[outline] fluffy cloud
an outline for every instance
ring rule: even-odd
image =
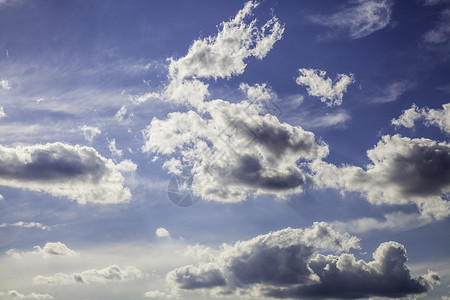
[[[215,294],[243,296],[248,295],[258,298],[264,297],[287,298],[328,298],[332,297],[357,298],[376,296],[398,297],[410,294],[424,293],[440,281],[439,276],[432,272],[418,278],[412,278],[406,264],[406,249],[395,241],[381,244],[373,255],[374,260],[369,262],[358,260],[351,254],[329,255],[325,256],[317,253],[319,251],[332,251],[339,253],[346,252],[353,248],[359,249],[358,238],[337,232],[324,222],[315,224],[306,230],[288,228],[229,245],[223,245],[219,253],[210,260],[196,266],[188,265],[169,272],[166,278],[169,284],[183,290],[201,289]]]
[[[123,155],[123,151],[118,149],[117,150],[116,143],[115,139],[109,140],[108,147],[112,155],[117,156],[121,156]]]
[[[12,227],[31,228],[36,228],[44,230],[51,230],[51,227],[46,225],[44,225],[38,222],[28,222],[18,221],[20,222],[12,223],[13,224],[4,223],[0,224],[0,228]],[[1,196],[0,199],[2,198]]]
[[[96,135],[101,134],[101,130],[97,127],[87,126],[88,125],[83,125],[81,128],[82,131],[86,140],[90,142],[92,142],[94,138]]]
[[[367,152],[368,157],[373,162],[364,169],[354,166],[345,166],[339,167],[323,162],[316,161],[312,163],[312,168],[316,172],[315,183],[322,187],[331,187],[340,189],[344,191],[358,191],[365,195],[370,202],[377,205],[386,204],[393,205],[416,204],[423,218],[435,220],[439,220],[448,216],[450,211],[450,203],[441,196],[450,194],[450,144],[444,142],[440,143],[427,139],[412,139],[396,135],[394,136],[384,136],[375,147]]]
[[[386,27],[390,21],[392,9],[392,0],[358,0],[356,1],[350,1],[354,5],[345,8],[331,15],[325,16],[320,15],[312,17],[311,19],[314,23],[339,30],[334,34],[344,34],[353,39],[362,38]]]
[[[144,298],[157,299],[169,299],[174,298],[174,295],[164,292],[157,290],[153,290],[155,291],[150,291],[146,292],[143,296]]]
[[[106,159],[99,155],[95,149],[78,145],[74,146],[58,143],[50,143],[45,145],[18,146],[14,148],[0,146],[0,185],[45,192],[55,196],[63,196],[77,201],[81,204],[90,203],[119,203],[126,202],[132,197],[129,189],[123,186],[124,178],[120,172],[123,166],[114,164],[111,160]]]
[[[10,90],[11,88],[11,87],[8,80],[3,79],[3,80],[0,81],[0,88],[1,88],[5,90]]]
[[[32,293],[28,294],[23,294],[15,290],[9,290],[7,291],[0,291],[0,295],[1,299],[54,299],[51,295],[47,294]]]
[[[34,248],[35,250],[28,252],[18,252],[14,249],[11,249],[6,252],[9,255],[14,257],[19,258],[25,255],[39,255],[45,258],[67,256],[69,257],[78,256],[79,254],[73,250],[67,247],[64,243],[58,242],[55,243],[51,242],[47,242],[44,247],[36,246]]]
[[[2,106],[0,106],[0,119],[6,117],[6,113],[4,111],[4,107]]]
[[[299,85],[306,86],[308,94],[316,97],[320,97],[321,101],[327,104],[328,106],[341,105],[342,103],[343,94],[346,92],[348,85],[354,82],[354,78],[353,74],[348,75],[344,74],[338,74],[334,82],[329,77],[325,78],[326,72],[321,70],[315,69],[307,69],[304,68],[300,69],[299,68],[300,76],[297,77],[296,82]]]
[[[139,279],[143,278],[144,274],[140,270],[133,266],[130,266],[123,269],[116,265],[112,265],[102,269],[91,269],[78,273],[69,274],[63,273],[58,273],[51,276],[37,275],[32,281],[36,284],[63,285],[74,284],[104,283],[110,281],[127,281]]]
[[[448,134],[450,133],[450,103],[448,103],[443,105],[443,109],[430,109],[427,107],[423,108],[419,108],[414,104],[408,109],[403,111],[402,115],[397,119],[393,119],[390,124],[397,126],[397,127],[402,126],[408,128],[412,128],[417,120],[424,119],[425,125],[429,126],[431,125],[436,126],[442,131]]]
[[[263,106],[258,102],[243,101],[238,103],[231,103],[221,100],[213,100],[203,104],[205,115],[192,111],[171,113],[166,120],[153,119],[151,123],[143,133],[146,141],[142,151],[173,157],[163,165],[172,173],[178,175],[191,172],[193,176],[192,191],[206,199],[225,202],[243,201],[250,193],[264,194],[273,194],[281,197],[301,191],[301,186],[306,183],[307,177],[302,170],[300,163],[322,158],[328,154],[328,147],[321,143],[316,142],[314,134],[299,127],[280,122],[275,116],[261,113]]]
[[[164,228],[160,227],[156,229],[155,233],[158,238],[169,237],[170,239],[170,234],[168,230]]]

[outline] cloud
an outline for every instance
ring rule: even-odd
[[[45,258],[57,257],[66,256],[71,257],[80,255],[75,251],[70,249],[63,243],[59,242],[53,243],[55,242],[47,242],[43,247],[35,246],[33,251],[25,252],[19,252],[14,249],[11,249],[6,252],[9,255],[18,258],[22,257],[26,255],[37,255],[42,256]]]
[[[160,227],[156,229],[155,233],[158,238],[163,238],[165,237],[170,238],[170,234],[168,230],[164,228]]]
[[[296,79],[296,83],[299,85],[306,86],[308,94],[315,97],[320,97],[320,101],[325,103],[329,106],[341,105],[342,103],[343,94],[346,92],[348,85],[354,82],[354,78],[353,74],[348,75],[344,74],[337,74],[337,78],[333,81],[330,77],[325,78],[326,72],[321,70],[315,69],[307,69],[303,68],[299,69],[300,75]]]
[[[264,107],[260,102],[242,101],[238,103],[232,103],[218,99],[206,102],[203,106],[205,114],[189,111],[185,113],[177,112],[169,114],[166,120],[153,119],[151,123],[143,132],[146,142],[141,150],[158,155],[172,156],[165,162],[164,167],[171,173],[178,175],[190,172],[193,176],[192,190],[195,194],[201,196],[205,199],[224,202],[235,202],[245,200],[251,193],[262,194],[272,194],[281,197],[301,191],[301,187],[308,180],[298,163],[322,158],[328,154],[328,147],[324,144],[316,141],[313,133],[304,130],[300,127],[282,123],[274,116],[260,113]]]
[[[83,125],[81,128],[82,131],[86,140],[90,142],[92,142],[94,138],[96,135],[101,134],[101,130],[97,127],[87,126],[88,125]]]
[[[426,32],[423,37],[422,42],[428,49],[432,51],[436,51],[442,53],[442,57],[447,58],[449,57],[448,52],[450,48],[450,8],[447,7],[440,12],[438,19],[434,28]]]
[[[382,296],[395,297],[426,292],[441,280],[434,272],[418,278],[412,278],[406,264],[406,250],[402,245],[395,242],[382,243],[373,255],[374,260],[369,262],[357,261],[353,255],[346,252],[352,249],[359,249],[358,239],[346,233],[340,233],[332,229],[328,224],[322,222],[304,230],[288,228],[263,235],[231,245],[224,244],[219,253],[210,260],[196,265],[189,265],[178,268],[168,273],[166,279],[169,284],[181,290],[201,290],[217,295],[251,296],[257,298],[267,297],[282,298],[329,298],[333,297],[350,298],[360,298],[372,296]],[[342,254],[325,256],[317,253],[321,251],[331,251]]]
[[[412,84],[410,82],[404,81],[400,81],[402,82],[395,82],[387,86],[387,87],[383,94],[379,96],[374,97],[372,101],[378,103],[384,103],[396,101],[400,96],[410,88]]]
[[[3,80],[0,81],[0,88],[2,88],[4,90],[10,90],[11,88],[11,87],[8,80],[3,79]]]
[[[145,102],[150,99],[158,99],[162,96],[158,93],[154,92],[147,92],[147,93],[140,95],[129,95],[129,99],[134,103],[137,104],[141,104]]]
[[[386,27],[390,21],[392,10],[392,0],[357,0],[347,2],[354,4],[348,6],[337,12],[331,15],[318,15],[311,17],[312,22],[324,26],[332,28],[335,32],[331,34],[331,37],[343,34],[344,35],[352,39],[356,39],[365,37],[373,33]]]
[[[448,134],[450,133],[450,103],[446,103],[448,104],[443,104],[442,109],[431,109],[427,107],[419,108],[414,104],[408,109],[403,111],[402,115],[397,119],[392,119],[391,124],[397,127],[404,126],[402,127],[410,128],[414,127],[415,122],[422,118],[426,126],[432,125],[438,127],[442,131]]]
[[[146,292],[143,296],[144,298],[157,299],[170,299],[174,297],[174,295],[164,292],[157,290],[153,290],[155,291],[150,291]]]
[[[448,217],[450,210],[450,206],[444,195],[448,195],[450,191],[450,145],[444,142],[440,143],[425,138],[417,139],[411,139],[397,135],[391,136],[382,136],[382,138],[375,147],[367,152],[368,157],[373,162],[364,169],[354,166],[346,166],[338,167],[322,161],[316,161],[311,164],[315,173],[314,180],[318,186],[336,188],[346,191],[356,191],[361,193],[373,204],[380,205],[384,204],[395,205],[415,204],[424,219],[439,220]]]
[[[112,265],[102,269],[91,269],[78,273],[69,274],[63,273],[58,273],[51,276],[38,275],[32,279],[35,284],[60,285],[79,284],[102,283],[110,281],[129,281],[143,278],[144,276],[143,272],[133,266],[129,266],[123,269],[116,265]]]
[[[4,107],[2,106],[0,106],[0,119],[3,118],[5,118],[7,116],[5,112],[4,111]]]
[[[116,148],[116,143],[115,139],[109,140],[108,147],[112,155],[117,156],[121,156],[123,155],[123,151]]]
[[[0,228],[12,227],[31,228],[36,228],[44,230],[51,230],[51,227],[37,222],[28,222],[18,221],[20,222],[12,223],[13,224],[4,223],[0,224]],[[4,197],[0,197],[0,199],[2,198]]]
[[[120,172],[123,165],[116,165],[111,161],[99,155],[95,149],[79,145],[73,146],[61,143],[50,143],[44,145],[18,146],[13,148],[0,145],[0,185],[37,191],[45,192],[57,197],[62,196],[77,201],[81,204],[89,203],[107,204],[128,202],[131,197],[130,189],[123,186],[124,178]]]
[[[23,294],[15,290],[9,290],[7,291],[0,291],[0,295],[1,299],[54,299],[52,295],[46,294],[41,294],[37,293]],[[1,5],[1,0],[0,3]]]

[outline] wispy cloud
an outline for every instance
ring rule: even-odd
[[[28,222],[18,221],[20,222],[13,223],[7,224],[9,223],[2,223],[0,224],[0,228],[12,227],[29,228],[37,228],[43,230],[51,230],[51,227],[46,225],[44,225],[38,222]],[[1,196],[0,199],[2,199],[4,197],[0,195]]]

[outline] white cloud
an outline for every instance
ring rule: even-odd
[[[379,96],[377,96],[373,98],[373,102],[382,103],[392,102],[397,100],[400,96],[410,88],[412,84],[410,82],[404,81],[400,81],[402,82],[396,82],[389,84],[383,94]]]
[[[333,36],[343,34],[352,39],[362,38],[386,27],[390,21],[392,10],[392,0],[357,0],[355,1],[349,1],[352,5],[341,10],[331,15],[324,16],[324,15],[313,16],[311,19],[314,23],[332,28],[335,32],[330,35]]]
[[[1,88],[5,90],[10,90],[11,88],[11,87],[8,80],[4,79],[0,81],[0,88]]]
[[[54,196],[63,196],[84,204],[89,202],[102,204],[127,202],[132,197],[129,189],[123,186],[124,178],[120,172],[120,168],[110,160],[100,156],[94,148],[77,145],[73,146],[61,143],[51,143],[44,145],[18,146],[14,148],[0,146],[0,185],[49,193]]]
[[[79,284],[102,283],[110,281],[129,281],[143,278],[144,276],[143,272],[133,266],[129,266],[123,269],[116,265],[112,265],[102,269],[92,269],[86,270],[80,273],[67,274],[65,273],[58,273],[50,276],[38,275],[33,278],[33,282],[37,284],[60,285]]]
[[[314,181],[318,186],[336,188],[345,191],[354,191],[362,193],[371,203],[378,205],[386,204],[391,205],[398,205],[415,204],[425,220],[440,220],[446,218],[450,213],[450,206],[444,195],[448,195],[450,191],[450,145],[444,142],[440,143],[427,139],[412,139],[397,135],[393,136],[384,136],[375,147],[367,152],[368,157],[373,162],[364,169],[354,166],[346,166],[338,167],[322,161],[316,161],[312,163],[312,168],[315,173]]]
[[[158,93],[154,92],[147,92],[147,93],[140,95],[129,95],[129,99],[136,104],[141,104],[145,102],[150,99],[158,99],[162,96]]]
[[[124,121],[129,120],[135,115],[132,112],[127,115],[127,110],[126,106],[121,106],[121,107],[116,113],[114,117],[119,121]]]
[[[328,298],[352,295],[356,298],[365,298],[371,296],[396,297],[424,293],[440,282],[440,278],[434,271],[417,278],[411,277],[409,269],[406,265],[406,250],[401,244],[394,242],[382,243],[373,255],[373,262],[357,261],[353,255],[348,253],[325,256],[317,253],[321,251],[347,252],[351,249],[359,249],[358,238],[333,230],[327,223],[316,223],[310,228],[304,230],[287,228],[230,245],[224,244],[216,256],[197,265],[188,265],[176,269],[168,273],[166,279],[169,284],[180,290],[200,290],[216,295],[232,295],[239,297],[251,296],[255,298],[271,297],[278,298]]]
[[[156,229],[155,233],[158,238],[163,238],[165,237],[170,238],[170,234],[168,230],[164,228],[160,227]]]
[[[5,112],[4,111],[4,107],[0,105],[0,119],[6,117],[7,116]]]
[[[51,227],[37,222],[28,222],[18,221],[20,222],[12,223],[13,224],[4,223],[0,224],[0,228],[12,227],[31,228],[36,228],[44,230],[51,230]],[[1,196],[0,199],[4,198],[0,195]]]
[[[92,142],[94,138],[96,135],[101,134],[101,130],[97,127],[87,126],[88,125],[83,125],[81,128],[82,131],[86,140],[90,142]]]
[[[109,140],[108,147],[112,155],[117,156],[122,156],[123,154],[123,150],[120,150],[116,148],[116,143],[115,139]]]
[[[19,252],[14,249],[11,249],[6,252],[10,256],[18,258],[28,255],[38,255],[44,257],[44,258],[59,257],[65,256],[70,257],[78,256],[79,254],[75,251],[67,247],[64,243],[59,242],[53,243],[55,242],[47,242],[43,247],[35,246],[33,251],[25,252]]]
[[[450,34],[450,9],[444,9],[440,14],[440,16],[435,28],[432,29],[426,32],[424,36],[424,42],[430,45],[438,45],[448,43],[450,40],[449,36]]]
[[[411,108],[403,111],[402,115],[397,119],[392,119],[391,124],[397,127],[402,126],[408,128],[412,128],[417,120],[423,119],[426,126],[432,125],[438,127],[442,131],[450,135],[450,103],[442,105],[443,109],[431,109],[427,107],[422,108],[418,108],[414,103]]]
[[[334,82],[329,77],[325,78],[326,72],[321,70],[315,69],[307,69],[303,68],[299,69],[300,75],[296,79],[296,83],[307,87],[307,91],[310,96],[320,97],[321,101],[327,104],[328,106],[341,105],[342,103],[343,94],[346,92],[348,85],[354,82],[354,78],[353,74],[348,75],[344,74],[338,74]]]
[[[146,292],[143,296],[144,298],[157,299],[170,299],[174,297],[174,295],[164,292],[157,290],[153,290],[155,291],[150,291]]]
[[[27,294],[23,294],[15,290],[9,290],[7,291],[0,291],[0,297],[3,299],[54,299],[51,295],[47,294],[31,293]]]

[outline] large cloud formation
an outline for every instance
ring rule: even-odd
[[[406,250],[401,244],[394,242],[382,243],[373,254],[373,260],[369,262],[361,260],[357,261],[353,255],[346,252],[353,248],[359,250],[358,239],[346,233],[340,233],[334,230],[327,223],[316,223],[310,228],[304,230],[288,228],[256,237],[250,240],[237,242],[233,245],[224,245],[218,254],[210,261],[202,263],[196,266],[190,265],[173,270],[167,276],[168,283],[182,290],[204,290],[214,294],[259,297],[290,298],[360,298],[373,296],[390,297],[399,297],[411,294],[420,294],[432,289],[434,284],[439,284],[440,278],[434,271],[417,278],[412,277],[406,263]],[[321,255],[319,251],[336,251],[337,255]]]
[[[77,201],[81,204],[89,203],[99,203],[103,204],[128,202],[131,197],[130,189],[123,186],[124,178],[120,171],[133,171],[137,166],[127,160],[115,165],[114,162],[99,155],[95,149],[79,145],[73,146],[61,143],[48,143],[50,144],[11,147],[0,146],[0,185],[49,193],[54,196],[62,196]]]
[[[354,166],[346,166],[338,167],[322,161],[317,161],[312,164],[315,174],[315,183],[319,186],[336,188],[346,191],[357,191],[365,195],[370,202],[377,205],[386,204],[390,205],[415,204],[420,211],[422,219],[439,220],[448,216],[450,212],[450,205],[443,195],[448,195],[450,191],[450,144],[443,142],[439,143],[425,138],[413,139],[397,135],[391,136],[384,136],[375,147],[366,153],[372,162],[366,169]]]

